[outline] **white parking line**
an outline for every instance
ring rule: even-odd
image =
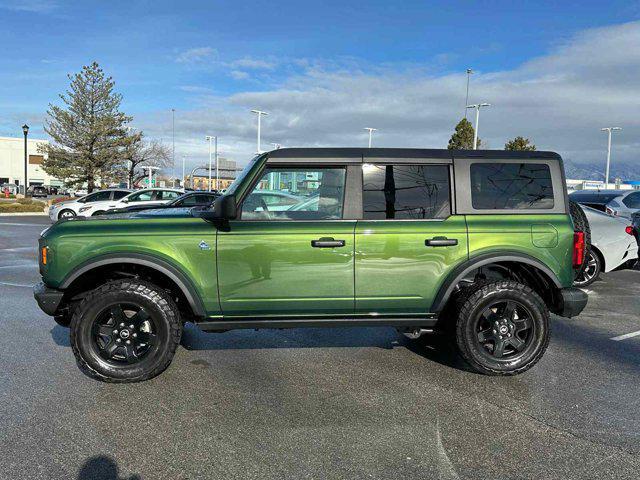
[[[38,264],[36,263],[28,263],[30,264],[26,264],[10,265],[0,266],[0,269],[22,268],[38,268]]]
[[[32,285],[20,284],[8,282],[0,282],[0,285],[16,287],[32,288],[34,286]]]
[[[0,252],[10,252],[29,251],[37,251],[37,247],[31,246],[29,247],[24,247],[6,248],[2,248],[1,247]]]
[[[45,228],[47,226],[46,224],[30,223],[20,223],[4,222],[0,221],[0,225],[19,226],[37,226]]]
[[[612,337],[611,340],[618,341],[624,340],[630,338],[638,336],[640,336],[640,330],[638,331],[637,331],[629,333],[615,337]]]

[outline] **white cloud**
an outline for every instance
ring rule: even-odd
[[[231,158],[248,159],[255,149],[255,118],[248,112],[253,107],[271,112],[263,121],[263,143],[278,142],[286,146],[366,146],[365,125],[378,128],[373,140],[375,146],[445,148],[454,126],[464,114],[466,73],[435,74],[426,67],[413,65],[370,66],[352,59],[331,63],[304,59],[284,65],[284,72],[295,71],[275,86],[263,85],[260,91],[247,91],[228,96],[210,96],[199,99],[200,104],[192,110],[176,113],[177,136],[183,140],[181,147],[191,157],[206,157],[206,146],[202,140],[204,134],[216,132]],[[507,71],[483,72],[479,69],[471,81],[470,102],[486,101],[493,105],[481,112],[480,137],[492,148],[501,149],[507,140],[517,135],[528,137],[541,149],[555,150],[575,162],[605,160],[606,138],[599,128],[612,124],[625,128],[615,137],[613,161],[635,161],[640,145],[640,120],[638,113],[640,66],[640,21],[625,24],[584,31],[553,49],[549,54],[522,62],[520,67]],[[150,134],[167,135],[167,125],[160,127],[149,120]]]
[[[32,13],[49,13],[57,9],[59,5],[57,1],[51,0],[4,0],[0,2],[0,8],[9,10],[29,12]]]
[[[217,51],[211,47],[198,47],[189,49],[178,54],[175,60],[179,63],[196,63],[204,61],[212,58],[217,55]]]
[[[249,74],[246,72],[238,70],[233,70],[229,73],[231,77],[237,80],[241,80],[249,78]]]
[[[235,68],[244,69],[263,69],[270,70],[274,69],[276,65],[275,61],[245,57],[245,58],[238,59],[230,63],[231,67]]]

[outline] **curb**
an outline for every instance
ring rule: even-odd
[[[24,216],[48,216],[48,212],[16,212],[14,213],[0,213],[0,218],[3,217]]]

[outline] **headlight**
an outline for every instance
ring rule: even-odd
[[[93,207],[89,206],[85,206],[87,207],[83,207],[79,209],[79,212],[83,212],[91,209]]]

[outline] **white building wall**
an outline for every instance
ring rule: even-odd
[[[24,138],[4,137],[0,137],[0,179],[8,179],[8,183],[17,183],[23,186],[24,166]],[[45,173],[40,165],[28,164],[28,176],[29,184],[42,184],[48,186],[58,186],[63,185],[61,181]],[[27,144],[27,155],[42,155],[38,150],[38,144],[48,144],[47,140],[33,139],[28,139]]]

